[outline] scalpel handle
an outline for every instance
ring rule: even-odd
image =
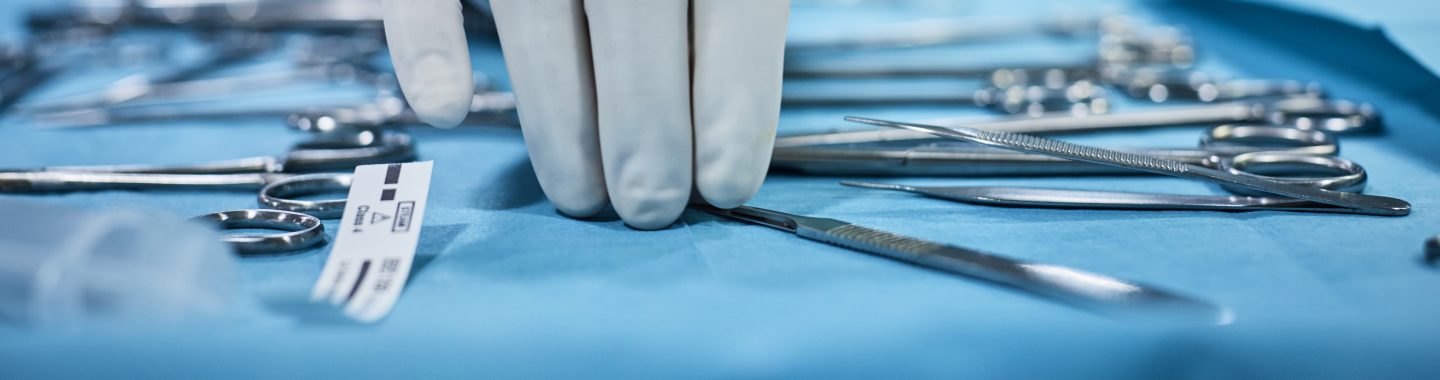
[[[1042,295],[1090,306],[1104,307],[1112,310],[1182,312],[1185,316],[1210,321],[1221,321],[1228,313],[1222,308],[1207,302],[1180,295],[1150,286],[1060,266],[1024,262],[964,248],[932,242],[851,224],[841,224],[833,227],[827,226],[814,227],[802,226],[796,232],[803,237],[930,268],[995,282]]]

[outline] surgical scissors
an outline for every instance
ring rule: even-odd
[[[901,176],[1041,176],[1143,174],[1132,170],[1069,160],[1042,155],[1021,153],[970,144],[935,144],[917,147],[870,149],[855,148],[795,147],[775,148],[771,162],[772,168],[817,175]],[[1339,153],[1338,141],[1325,132],[1255,125],[1221,125],[1207,130],[1200,140],[1199,149],[1115,149],[1128,153],[1147,155],[1195,165],[1213,166],[1239,154],[1257,152],[1282,152],[1307,155],[1332,156]]]
[[[197,217],[192,220],[217,226],[222,229],[265,229],[282,230],[287,232],[272,234],[251,234],[223,235],[221,240],[235,248],[236,252],[243,255],[279,253],[300,250],[323,244],[327,240],[322,222],[314,216],[301,213],[277,210],[261,210],[249,209],[213,213]]]
[[[1357,209],[1292,198],[1267,196],[1232,188],[1225,188],[1243,195],[1230,196],[1187,195],[1018,187],[966,186],[916,186],[848,181],[841,181],[842,185],[855,187],[909,192],[937,198],[967,203],[1006,206],[1094,209],[1139,210],[1281,211],[1358,214]],[[1309,156],[1272,152],[1258,152],[1238,155],[1228,161],[1223,161],[1223,169],[1237,175],[1247,175],[1302,186],[1309,186],[1333,191],[1360,192],[1365,187],[1366,174],[1359,165],[1341,158]],[[1332,170],[1339,175],[1333,177],[1274,177],[1251,174],[1244,168],[1269,164],[1305,162],[1309,168]]]
[[[225,235],[222,239],[242,254],[266,254],[287,252],[305,249],[324,243],[326,238],[321,220],[341,217],[346,203],[346,199],[305,200],[286,198],[295,196],[348,190],[353,176],[346,173],[323,173],[287,177],[267,184],[260,191],[258,200],[263,209],[234,210],[209,214],[191,219],[218,225],[221,229],[254,228],[280,230],[285,232],[266,234]]]
[[[1242,188],[1259,192],[1284,196],[1351,209],[1351,213],[1390,216],[1408,215],[1411,207],[1407,201],[1387,197],[1326,190],[1279,181],[1267,177],[1244,173],[1235,168],[1229,170],[1217,169],[1165,159],[1080,145],[1029,135],[984,130],[965,127],[946,127],[855,117],[846,117],[846,121],[926,132],[942,137],[974,142],[998,148],[1080,161],[1215,183],[1232,188]]]
[[[342,170],[365,164],[402,162],[414,159],[414,150],[409,136],[399,132],[364,131],[347,135],[345,139],[334,137],[338,132],[324,134],[312,141],[303,143],[282,157],[259,157],[187,166],[144,166],[138,165],[49,167],[31,171],[0,172],[0,192],[44,192],[125,189],[178,188],[259,190],[257,202],[268,210],[239,210],[209,214],[194,219],[217,224],[223,228],[260,228],[285,230],[277,234],[227,235],[224,240],[242,254],[275,253],[309,248],[326,241],[320,219],[337,218],[345,206],[345,199],[307,200],[293,198],[302,195],[338,191],[349,188],[352,176],[346,173],[288,174],[297,172]]]
[[[363,131],[341,136],[326,133],[298,145],[284,155],[277,157],[264,156],[180,166],[150,165],[81,166],[62,166],[20,171],[0,171],[0,192],[14,192],[18,193],[123,189],[187,188],[210,189],[257,189],[298,173],[350,170],[358,165],[403,162],[415,159],[415,151],[411,138],[406,134],[394,131],[383,132]]]
[[[1142,111],[1076,116],[1070,114],[1035,117],[1012,117],[986,120],[964,119],[944,119],[928,120],[924,123],[943,127],[962,126],[1000,132],[1045,134],[1087,132],[1179,126],[1260,123],[1306,130],[1318,130],[1336,134],[1371,133],[1380,131],[1382,123],[1380,115],[1371,104],[1342,100],[1311,98],[1290,98],[1274,102],[1233,102]],[[933,135],[910,130],[867,130],[781,137],[776,140],[775,147],[788,147],[904,141],[935,139]]]
[[[1227,323],[1232,317],[1226,309],[1204,301],[1144,284],[1056,265],[1026,262],[960,247],[913,238],[837,220],[794,215],[755,207],[743,206],[730,210],[691,204],[692,209],[731,219],[778,229],[804,238],[911,264],[1000,284],[1034,294],[1082,306],[1099,308],[1103,311],[1147,314],[1158,313],[1162,316],[1220,324]]]

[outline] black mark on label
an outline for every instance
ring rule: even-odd
[[[400,164],[390,164],[387,168],[384,183],[388,185],[398,184],[402,165]]]
[[[361,205],[363,206],[358,206],[355,218],[353,222],[353,226],[361,226],[369,210],[369,205]]]
[[[381,196],[381,201],[390,201],[394,200],[396,193],[396,189],[383,189]]]
[[[346,302],[352,299],[360,288],[365,279],[371,263],[370,260],[365,260],[361,265],[357,278],[351,290],[346,298]]]
[[[398,202],[394,219],[394,223],[392,227],[392,232],[405,232],[410,231],[413,213],[416,202],[412,201]]]

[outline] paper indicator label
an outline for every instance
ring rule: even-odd
[[[360,166],[356,168],[337,235],[325,266],[312,291],[312,301],[342,305],[345,315],[363,322],[376,322],[388,314],[398,300],[408,276],[420,235],[434,162],[427,161],[414,163]]]

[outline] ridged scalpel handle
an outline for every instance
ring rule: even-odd
[[[1222,321],[1228,314],[1224,309],[1209,303],[1146,285],[1059,266],[1024,262],[955,246],[947,245],[850,224],[824,229],[801,228],[797,232],[800,236],[909,263],[1000,283],[1038,294],[1105,308],[1146,311],[1181,312],[1188,318],[1197,318],[1210,323]]]

